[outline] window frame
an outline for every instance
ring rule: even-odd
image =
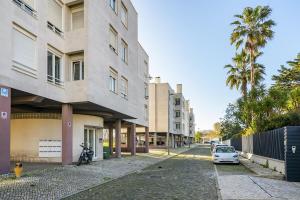
[[[72,60],[71,63],[71,80],[74,81],[80,81],[84,80],[85,72],[84,59],[78,59],[76,60]],[[80,67],[80,73],[79,78],[80,76],[79,80],[75,80],[74,77],[74,63],[75,63],[78,62],[80,63],[79,69]]]
[[[115,46],[116,44],[115,48],[111,43],[111,35],[109,35],[109,46],[111,50],[117,54],[118,54],[118,33],[115,28],[111,25],[109,27],[109,34],[113,34],[115,37]]]
[[[121,49],[120,47],[121,54],[120,52],[121,56],[121,60],[125,63],[128,64],[128,45],[123,38],[122,40],[121,38]]]
[[[121,7],[120,16],[122,24],[126,27],[124,28],[128,28],[128,10],[124,3],[123,2],[122,0],[121,3]],[[124,12],[125,14],[125,22],[123,21],[122,16],[122,11],[126,11]]]
[[[175,126],[176,130],[181,130],[181,123],[177,123],[176,121]]]
[[[177,106],[181,105],[181,99],[179,98],[175,98],[175,105]],[[178,104],[178,102],[179,102],[179,103]]]
[[[54,85],[59,86],[64,86],[64,76],[63,59],[63,55],[60,53],[51,48],[48,48],[47,51],[47,82]],[[60,76],[58,80],[57,82],[55,77],[56,71],[55,67],[56,68],[55,64],[56,58],[54,57],[58,57],[60,60],[59,70],[60,72]],[[49,75],[48,72],[48,53],[51,53],[52,55],[52,76],[50,77]],[[49,77],[51,78],[52,79],[49,79]]]
[[[180,110],[176,110],[175,113],[175,117],[177,118],[181,117],[181,111]],[[178,114],[179,112],[179,116]]]
[[[109,0],[109,7],[113,10],[115,14],[118,14],[118,0]],[[114,1],[114,7],[112,7],[112,1]]]
[[[111,67],[110,66],[110,70],[109,83],[109,90],[114,93],[117,94],[118,94],[118,72],[114,69]],[[112,90],[112,82],[110,81],[114,80],[114,87]]]
[[[65,36],[64,35],[64,13],[65,15],[64,11],[64,7],[63,3],[58,0],[51,0],[54,1],[61,7],[61,14],[62,12],[61,20],[61,29],[55,25],[54,26],[53,22],[50,22],[48,18],[49,17],[47,13],[47,27],[52,31],[61,37]]]
[[[84,20],[84,13],[85,15],[84,11],[84,7],[77,7],[79,8],[75,8],[71,10],[71,21],[70,19],[71,23],[71,28],[70,26],[71,30],[71,31],[78,30],[84,28],[85,25]],[[73,28],[73,14],[77,12],[81,12],[82,10],[83,14],[83,27],[82,28],[74,29]]]
[[[14,69],[21,72],[33,77],[37,77],[37,72],[38,68],[37,63],[37,36],[36,36],[22,27],[17,24],[13,23],[12,30],[17,32],[32,40],[34,44],[34,66],[28,66],[24,63],[20,63],[20,61],[15,60],[14,55],[14,46],[12,43],[12,49],[13,53],[12,60],[12,65],[13,69]],[[12,35],[12,37],[12,42],[14,39]]]
[[[122,98],[128,99],[128,79],[123,76],[121,76],[120,83],[121,85],[120,90],[120,94]],[[123,81],[124,83],[124,92],[123,89]]]

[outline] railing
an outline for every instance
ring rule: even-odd
[[[50,22],[48,20],[47,23],[47,27],[55,33],[62,37],[63,37],[63,32],[58,28]]]
[[[50,83],[52,83],[59,86],[64,86],[64,82],[61,80],[52,76],[48,75],[47,76],[47,81]]]
[[[35,10],[30,6],[23,1],[21,0],[12,0],[13,2],[23,10],[29,14],[34,17],[37,17],[37,11]]]

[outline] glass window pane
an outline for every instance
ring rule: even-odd
[[[73,74],[73,79],[74,81],[79,80],[80,80],[80,62],[79,61],[77,62],[73,62],[73,70],[72,68]]]
[[[48,56],[47,63],[48,61],[47,65],[47,69],[48,81],[53,81],[53,61],[52,57],[53,59],[53,55],[52,53],[48,51],[48,55],[47,58]]]
[[[61,77],[61,72],[60,69],[61,71],[60,64],[60,58],[56,56],[55,57],[55,81],[58,83],[60,83]]]
[[[83,10],[81,11],[73,12],[72,15],[72,30],[74,30],[79,29],[84,27],[84,12]]]
[[[84,80],[84,62],[82,62],[82,66],[81,70],[82,72],[81,76],[81,80]]]

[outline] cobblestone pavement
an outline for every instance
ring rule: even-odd
[[[96,162],[90,165],[74,166],[60,167],[62,166],[55,167],[51,166],[50,168],[46,167],[41,170],[35,170],[31,171],[31,167],[25,165],[25,171],[29,171],[21,179],[16,179],[12,176],[0,176],[0,200],[38,200],[43,199],[55,200],[79,192],[83,190],[106,182],[144,168],[148,166],[161,161],[170,157],[167,154],[165,149],[152,151],[147,154],[139,154],[136,156],[126,156],[120,159],[113,159]],[[171,149],[171,156],[177,155],[180,152],[188,150],[187,146],[186,148]]]
[[[97,186],[75,195],[69,197],[70,200],[83,199],[119,200],[120,199],[124,200],[153,199],[186,199],[191,200],[195,199],[212,200],[218,199],[216,184],[215,170],[211,160],[210,151],[209,147],[200,146],[191,150],[142,170],[136,173],[129,175],[102,185]]]

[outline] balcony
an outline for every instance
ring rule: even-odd
[[[63,37],[63,32],[58,28],[50,22],[48,20],[47,25],[47,27],[55,33],[62,37]]]
[[[24,2],[25,1],[19,0],[13,0],[13,2],[23,10],[30,15],[34,17],[37,17],[37,12],[29,5]]]

